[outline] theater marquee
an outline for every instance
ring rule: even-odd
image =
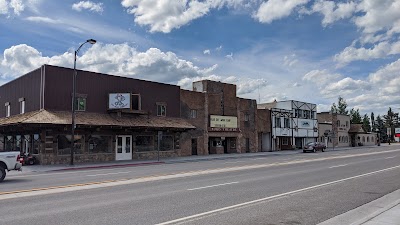
[[[238,128],[237,117],[229,116],[224,116],[210,115],[210,124],[209,131],[238,131]]]

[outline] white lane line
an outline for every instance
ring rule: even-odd
[[[335,168],[347,166],[349,164],[343,164],[341,165],[340,165],[329,167],[330,168]]]
[[[109,173],[99,174],[85,175],[90,177],[101,176],[111,175],[122,174],[131,173],[131,171],[127,171],[123,172],[119,172]]]
[[[214,185],[206,186],[197,188],[187,189],[189,191],[204,189],[213,187],[226,186],[224,185],[236,184],[240,182],[229,182],[231,183],[226,183]]]
[[[385,159],[397,158],[395,157],[397,156],[394,156],[390,157],[386,157]]]
[[[224,164],[236,163],[241,162],[247,162],[245,161],[234,161],[232,162],[225,162]]]
[[[282,197],[289,195],[295,194],[313,189],[335,184],[354,179],[372,175],[400,168],[400,164],[399,166],[392,167],[372,172],[359,175],[346,178],[334,181],[313,186],[284,193],[255,200],[242,203],[209,211],[197,214],[190,216],[184,217],[177,219],[157,224],[155,225],[163,225],[174,224],[178,223],[189,222],[193,220],[198,219],[204,216],[208,216],[208,215],[217,213],[229,210],[235,209],[249,205]]]

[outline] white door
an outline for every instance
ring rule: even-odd
[[[132,160],[132,136],[128,135],[121,135],[116,137],[117,138],[116,143],[116,160]]]

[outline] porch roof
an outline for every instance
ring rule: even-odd
[[[166,128],[189,129],[195,129],[195,126],[192,125],[183,118],[165,117],[142,115],[134,115],[124,114],[121,116],[114,114],[83,112],[76,112],[75,121],[77,125],[94,126],[117,126],[122,127],[153,128]],[[56,111],[40,110],[38,111],[30,112],[0,119],[0,127],[15,125],[36,124],[67,125],[71,124],[71,112],[65,111]]]

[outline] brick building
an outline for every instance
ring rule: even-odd
[[[193,82],[193,91],[181,90],[181,116],[195,126],[196,128],[185,133],[181,140],[181,144],[186,150],[185,155],[201,155],[231,153],[236,153],[255,152],[259,151],[259,144],[257,128],[257,105],[255,100],[239,98],[236,94],[236,85],[207,80]]]
[[[156,158],[159,153],[161,157],[179,156],[185,154],[180,143],[181,136],[187,131],[196,128],[180,117],[180,87],[178,86],[78,70],[76,96],[76,128],[74,140],[74,162],[88,162]],[[35,155],[42,164],[68,163],[70,159],[72,137],[71,132],[72,85],[73,69],[44,65],[39,68],[16,79],[0,87],[0,104],[5,106],[4,110],[0,110],[0,151],[15,150]]]

